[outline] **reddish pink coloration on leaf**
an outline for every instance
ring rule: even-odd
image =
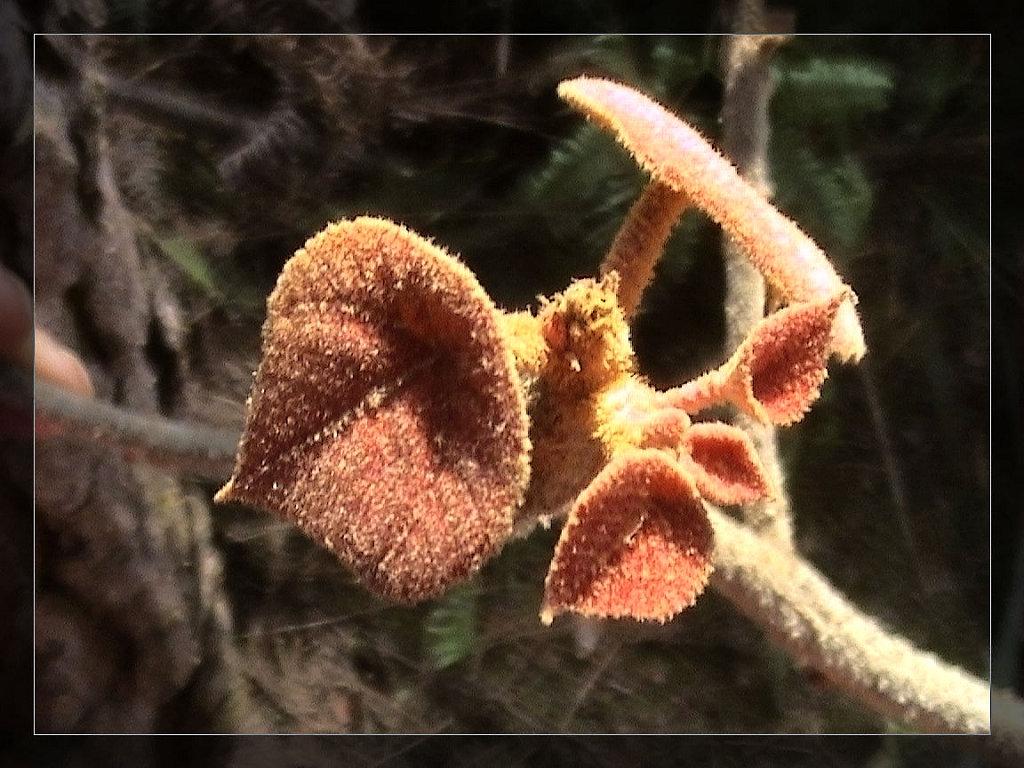
[[[332,225],[308,241],[286,265],[269,300],[263,336],[264,355],[255,379],[234,476],[217,495],[217,501],[238,501],[279,513],[339,555],[371,590],[407,603],[435,595],[472,573],[507,540],[528,479],[529,440],[524,396],[512,356],[499,330],[498,312],[468,269],[450,255],[393,222],[362,218]]]
[[[650,448],[662,448],[673,449],[681,444],[684,436],[691,427],[691,420],[684,410],[673,408],[664,408],[645,418],[641,426],[641,447]]]
[[[735,355],[737,363],[729,385],[735,403],[760,419],[779,425],[787,425],[800,420],[820,394],[820,388],[827,376],[827,361],[829,353],[831,329],[845,292],[841,292],[827,300],[795,304],[770,315],[756,326]]]
[[[719,422],[693,424],[682,440],[684,466],[689,468],[702,495],[720,504],[738,504],[754,501],[770,493],[770,484],[750,437],[739,428]]]
[[[555,614],[570,610],[583,615],[599,617],[630,617],[643,620],[665,621],[692,604],[705,587],[711,571],[712,529],[692,480],[662,451],[638,449],[615,457],[579,496],[563,529],[546,580],[542,620],[549,624]]]
[[[614,239],[599,280],[577,280],[538,310],[501,315],[465,266],[438,248],[390,221],[366,218],[330,225],[289,260],[268,303],[263,359],[256,375],[234,476],[216,497],[218,501],[239,501],[276,511],[339,555],[371,590],[406,603],[433,596],[473,574],[523,520],[573,504],[547,575],[542,620],[563,612],[665,621],[691,604],[704,589],[712,567],[712,532],[702,498],[728,504],[749,502],[773,492],[750,438],[739,429],[718,422],[691,423],[690,415],[727,401],[762,420],[782,425],[798,421],[818,396],[831,352],[856,358],[865,352],[853,296],[810,239],[755,192],[698,133],[649,98],[617,83],[582,77],[560,85],[561,96],[615,133],[654,178]],[[627,320],[634,313],[677,216],[690,202],[704,209],[733,237],[791,305],[759,322],[725,365],[675,389],[659,393],[637,375]]]
[[[784,426],[800,420],[820,394],[820,389],[827,376],[827,365],[832,325],[846,293],[842,292],[825,301],[794,304],[772,314],[757,324],[735,354],[719,368],[676,388],[661,393],[658,400],[664,405],[694,413],[727,400],[762,421]]]

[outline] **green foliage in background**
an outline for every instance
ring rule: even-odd
[[[798,50],[792,57],[784,47],[772,68],[775,87],[771,103],[771,166],[777,204],[809,230],[828,251],[841,259],[861,246],[875,201],[872,184],[858,141],[864,134],[864,122],[886,109],[894,85],[885,62],[848,58],[843,55],[825,56],[818,52]]]
[[[440,599],[428,614],[424,622],[425,641],[429,659],[436,670],[444,669],[458,663],[471,655],[474,651],[476,644],[476,612],[479,587],[474,581],[453,589]]]
[[[199,246],[193,241],[185,238],[172,236],[172,237],[157,238],[155,242],[164,256],[207,296],[212,299],[218,299],[222,297],[222,292],[213,268],[208,259]]]

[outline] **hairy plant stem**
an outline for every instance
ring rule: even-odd
[[[723,53],[726,83],[722,112],[724,153],[736,166],[742,177],[768,199],[772,193],[767,153],[770,131],[768,107],[772,90],[769,62],[779,38],[762,34],[765,30],[764,0],[739,0],[733,6],[735,34],[728,38]],[[737,413],[733,423],[750,436],[776,494],[771,498],[748,503],[742,507],[745,521],[756,530],[776,539],[780,546],[793,547],[793,529],[791,511],[778,449],[776,428],[742,413]],[[764,317],[766,300],[766,282],[760,271],[729,237],[725,235],[723,242],[726,284],[725,313],[726,334],[725,349],[737,349],[754,326]]]
[[[718,510],[708,510],[715,533],[715,570],[710,584],[765,631],[768,636],[791,655],[798,666],[818,671],[829,683],[879,713],[922,732],[953,733],[986,733],[989,729],[989,684],[917,647],[859,611],[812,566],[796,554],[779,547]]]
[[[600,272],[603,276],[613,270],[619,273],[620,281],[617,297],[621,309],[627,320],[634,316],[645,288],[652,279],[655,265],[662,255],[666,243],[673,229],[689,202],[687,196],[656,180],[652,180],[627,214],[601,266]]]

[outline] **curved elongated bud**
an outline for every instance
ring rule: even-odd
[[[721,226],[787,301],[799,302],[824,300],[847,288],[821,249],[800,228],[762,197],[701,134],[653,100],[627,86],[601,78],[581,77],[560,83],[559,92],[562,98],[612,132],[659,185],[664,185],[679,198],[699,207]],[[833,333],[832,350],[843,359],[860,360],[866,349],[855,308],[856,296],[849,290],[837,317]]]

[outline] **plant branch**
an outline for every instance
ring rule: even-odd
[[[962,733],[986,733],[989,729],[989,684],[915,646],[856,609],[819,571],[793,552],[781,549],[721,512],[711,508],[709,512],[715,534],[715,571],[710,582],[719,592],[756,623],[801,666],[817,670],[834,686],[883,716],[894,718],[921,732]]]
[[[690,203],[688,197],[655,180],[650,183],[627,214],[601,266],[601,275],[614,271],[618,272],[621,280],[618,292],[618,301],[625,317],[629,319],[635,315],[646,287],[653,278],[655,266],[663,253],[664,247],[682,213]]]
[[[37,432],[57,432],[99,442],[119,450],[126,458],[172,468],[189,475],[223,482],[232,472],[240,433],[125,410],[112,404],[78,396],[39,378],[35,382],[35,400]]]
[[[984,733],[989,729],[989,689],[985,682],[917,647],[860,612],[819,572],[793,551],[784,549],[717,510],[708,509],[715,535],[716,568],[710,583],[758,625],[801,666],[816,669],[834,686],[883,716],[895,718],[916,729],[929,732]],[[222,480],[230,473],[238,438],[237,433],[145,415],[133,414],[113,406],[68,394],[45,382],[36,381],[37,418],[50,425],[109,444],[132,458],[185,469],[203,477]],[[1010,718],[993,718],[996,742],[1004,752],[1024,744],[1024,736]],[[1024,702],[1009,692],[998,692],[1005,709],[1024,711]]]
[[[739,0],[733,4],[733,34],[727,38],[724,48],[725,90],[722,112],[724,153],[736,166],[742,177],[769,199],[772,187],[768,161],[770,129],[768,109],[772,88],[769,61],[780,39],[764,34],[766,24],[763,0]],[[734,419],[735,425],[744,430],[753,441],[766,473],[777,491],[774,497],[745,504],[742,509],[746,522],[756,530],[775,537],[781,546],[792,547],[793,529],[791,511],[780,460],[775,427],[740,413]],[[764,316],[766,300],[766,284],[761,272],[745,255],[738,245],[726,235],[723,240],[726,293],[725,301],[726,349],[735,350]]]

